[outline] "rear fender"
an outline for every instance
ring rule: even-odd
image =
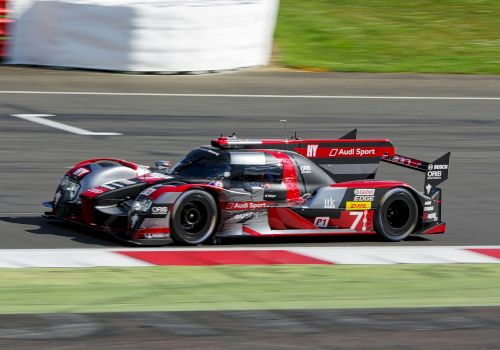
[[[408,189],[415,195],[415,191],[407,183],[396,181],[368,180],[356,181],[338,183],[327,186],[320,187],[313,196],[308,199],[305,205],[310,208],[325,209],[360,210],[366,210],[377,209],[380,201],[386,192],[393,188],[400,187]],[[417,202],[421,202],[416,195]]]

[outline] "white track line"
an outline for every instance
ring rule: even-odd
[[[0,94],[35,94],[46,95],[74,95],[119,96],[138,96],[161,97],[205,97],[228,98],[270,98],[293,99],[352,99],[405,100],[473,100],[496,101],[500,101],[500,97],[463,96],[388,96],[350,95],[290,95],[268,94],[214,94],[192,93],[185,94],[179,93],[145,93],[133,92],[129,93],[121,92],[102,92],[74,91],[70,92],[62,91],[0,91]]]
[[[121,133],[105,132],[94,132],[65,124],[47,119],[44,118],[48,117],[52,117],[55,115],[45,114],[14,114],[11,116],[26,120],[46,126],[65,131],[70,133],[87,136],[107,136],[122,135]]]

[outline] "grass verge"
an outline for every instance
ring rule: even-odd
[[[331,71],[390,72],[473,73],[500,73],[500,21],[498,17],[500,10],[500,2],[492,0],[417,0],[413,1],[389,0],[356,1],[348,0],[317,0],[313,1],[293,0],[281,0],[280,12],[275,36],[279,63],[289,67]]]
[[[154,311],[319,308],[406,307],[447,306],[500,305],[500,265],[402,265],[380,266],[268,266],[166,267],[55,269],[0,269],[0,313],[81,312]]]

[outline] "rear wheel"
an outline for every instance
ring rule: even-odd
[[[174,204],[171,221],[172,237],[176,242],[192,245],[200,244],[208,240],[213,234],[216,228],[217,216],[217,207],[214,198],[206,192],[201,190],[194,190],[183,193]]]
[[[382,199],[378,208],[375,213],[375,217],[374,222],[376,231],[387,240],[392,241],[400,241],[405,239],[414,231],[418,221],[418,216],[419,212],[417,203],[413,195],[407,190],[403,188],[394,188],[386,193]]]

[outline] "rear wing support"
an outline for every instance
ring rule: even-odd
[[[432,189],[448,179],[449,164],[451,152],[449,152],[432,162],[428,162],[412,158],[399,155],[381,157],[381,161],[405,167],[422,172],[425,172],[425,178],[424,189],[426,195],[431,195]]]

